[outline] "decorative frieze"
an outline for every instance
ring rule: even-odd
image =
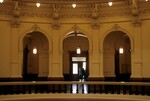
[[[19,2],[18,1],[14,2],[14,7],[12,13],[14,17],[20,17],[21,15],[21,8],[23,4],[21,3],[23,2]]]
[[[91,4],[91,18],[96,19],[99,17],[99,8],[98,4]]]
[[[53,10],[52,15],[54,20],[58,20],[60,17],[60,4],[53,4]]]

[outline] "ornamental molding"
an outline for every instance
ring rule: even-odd
[[[39,31],[40,29],[39,25],[37,24],[36,24],[32,26],[32,31]]]
[[[59,30],[60,28],[60,24],[57,20],[55,21],[51,24],[51,25],[54,30]]]
[[[95,30],[100,28],[100,24],[96,22],[93,22],[91,25],[92,28],[95,29]]]
[[[131,12],[131,9],[129,4],[127,3],[119,5],[116,5],[111,8],[111,11],[109,7],[105,6],[104,7],[99,5],[93,5],[95,6],[91,8],[90,5],[92,4],[85,4],[87,5],[79,8],[73,9],[72,10],[71,6],[68,7],[67,5],[66,8],[63,4],[63,6],[61,5],[51,4],[48,6],[42,6],[39,8],[38,8],[34,5],[28,5],[24,3],[20,2],[14,4],[14,2],[11,3],[7,2],[0,5],[0,13],[1,15],[5,15],[19,17],[32,17],[47,18],[51,18],[55,20],[57,20],[61,18],[90,18],[97,19],[103,17],[107,17],[124,16],[130,16],[134,14],[136,15],[146,14],[150,14],[150,4],[149,2],[145,3],[141,2],[140,3],[138,7],[138,13],[134,12],[136,13]],[[15,5],[17,8],[19,5],[19,10],[21,9],[21,11],[16,11],[18,12],[16,13],[14,13],[14,9]],[[92,15],[92,11],[95,11],[96,9],[96,13],[93,13]]]
[[[142,24],[142,20],[138,18],[134,18],[132,22],[132,23],[134,26],[135,27],[140,27]]]
[[[19,19],[13,19],[11,22],[12,29],[13,28],[18,28],[20,26],[20,22]]]
[[[118,31],[122,28],[117,24],[115,24],[112,28],[113,31]]]

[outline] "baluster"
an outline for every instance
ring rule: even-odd
[[[52,84],[52,93],[55,93],[55,86],[56,85]]]
[[[142,95],[145,95],[145,86],[142,86]]]
[[[28,90],[29,92],[27,93],[31,94],[31,85],[28,85]]]
[[[102,85],[99,85],[99,93],[102,93]]]
[[[150,96],[150,86],[148,86],[148,88],[147,95]]]
[[[84,92],[84,88],[85,90],[84,85],[84,84],[82,84],[82,95]]]
[[[23,94],[27,93],[26,92],[26,85],[23,85]]]
[[[121,87],[120,86],[122,85],[117,85],[117,94],[120,94],[120,91]]]
[[[94,93],[96,93],[96,85],[94,83]]]
[[[132,95],[132,85],[130,85],[129,88],[129,94]]]
[[[123,94],[126,94],[126,85],[123,85]]]
[[[17,85],[16,90],[17,90],[16,93],[19,94],[20,93],[19,90],[19,85]]]
[[[64,87],[65,85],[64,90],[64,92],[67,93],[67,87],[65,83]]]
[[[108,94],[108,85],[104,85],[104,88],[105,94]]]
[[[90,84],[86,85],[88,86],[88,93],[91,93],[91,85]]]
[[[135,89],[135,94],[138,95],[139,94],[138,87],[136,84]]]
[[[61,85],[59,83],[58,87],[59,85],[58,89],[59,87],[59,93],[61,93]]]
[[[72,84],[70,84],[70,93],[72,93]]]
[[[114,94],[114,85],[111,85],[111,94]]]
[[[76,93],[79,93],[79,86],[80,85],[76,84]]]

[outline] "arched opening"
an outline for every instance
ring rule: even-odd
[[[22,73],[24,81],[25,80],[37,80],[41,78],[46,78],[48,77],[49,65],[49,52],[48,54],[49,49],[49,45],[48,40],[44,34],[40,32],[36,31],[33,31],[33,32],[26,34],[23,39],[23,69]]]
[[[104,48],[103,61],[104,71],[104,75],[107,81],[108,80],[112,80],[113,77],[115,79],[113,80],[122,81],[128,81],[130,79],[131,71],[131,55],[130,51],[131,47],[131,43],[129,38],[128,35],[121,31],[112,31],[114,32],[110,32],[105,38],[104,41],[103,50]]]
[[[77,81],[82,80],[86,80],[88,76],[89,72],[89,61],[88,57],[89,58],[88,54],[89,44],[88,39],[84,34],[79,32],[75,33],[76,32],[71,32],[71,33],[67,35],[65,39],[63,41],[63,71],[64,79],[68,81],[68,80]],[[78,55],[77,50],[78,46],[81,50],[81,53],[79,54]],[[81,72],[81,70],[83,71],[85,72]]]

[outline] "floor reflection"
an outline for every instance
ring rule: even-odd
[[[72,93],[76,94],[77,93],[82,93],[87,94],[88,92],[87,88],[87,84],[73,84],[72,87]],[[84,82],[83,80],[82,82]]]

